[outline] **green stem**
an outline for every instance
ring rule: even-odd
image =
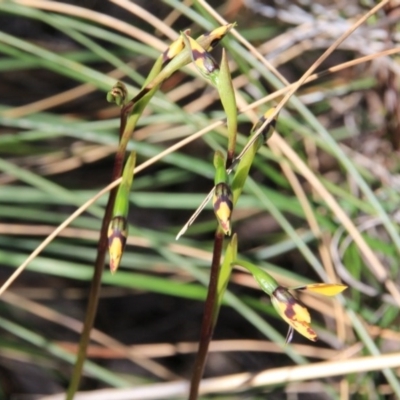
[[[188,400],[197,400],[198,396],[199,387],[202,377],[208,353],[209,345],[213,335],[215,324],[214,317],[216,301],[217,301],[217,290],[224,236],[222,229],[219,226],[215,235],[213,253],[208,290],[204,308],[201,330],[199,346],[194,366],[194,370],[192,375],[189,396]]]

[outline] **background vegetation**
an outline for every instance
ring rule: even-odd
[[[205,372],[204,398],[249,399],[323,399],[350,398],[381,399],[400,398],[400,384],[396,367],[400,367],[399,304],[399,268],[400,236],[398,231],[400,118],[399,95],[399,8],[389,2],[354,32],[317,69],[332,71],[302,86],[281,111],[274,136],[258,154],[250,179],[233,215],[234,231],[238,233],[241,257],[267,269],[283,286],[294,286],[316,281],[344,281],[350,289],[333,301],[307,295],[300,298],[310,310],[320,340],[315,344],[295,334],[292,346],[283,346],[287,328],[249,274],[235,269],[220,316]],[[66,3],[42,0],[0,1],[0,156],[0,281],[5,282],[50,233],[84,203],[109,183],[118,140],[119,110],[105,101],[106,94],[119,78],[128,84],[131,96],[137,92],[156,57],[187,27],[195,37],[226,21],[237,21],[239,27],[221,43],[228,51],[239,111],[239,151],[254,121],[282,98],[287,82],[295,82],[329,46],[375,4],[368,1],[303,2],[219,1],[187,1],[133,2],[119,0]],[[224,115],[216,92],[190,67],[167,79],[140,120],[130,147],[137,151],[139,165],[169,148],[171,152],[136,174],[131,199],[130,234],[121,269],[113,276],[105,270],[101,298],[81,390],[92,391],[97,399],[135,399],[184,398],[188,388],[182,379],[189,379],[198,340],[216,222],[209,205],[179,242],[174,237],[213,186],[213,153],[225,144]],[[56,399],[67,387],[86,309],[87,295],[106,196],[102,196],[43,249],[0,297],[0,397],[16,399]],[[369,59],[342,69],[333,67],[372,54]],[[199,138],[182,147],[170,147],[199,132]],[[265,58],[287,81],[282,81],[261,59]]]

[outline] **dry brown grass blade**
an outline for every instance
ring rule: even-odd
[[[400,293],[393,281],[389,279],[387,271],[378,258],[368,245],[354,224],[334,198],[318,179],[315,175],[303,161],[290,147],[279,134],[275,134],[270,140],[270,143],[274,141],[276,145],[285,156],[307,180],[347,230],[362,253],[370,263],[379,281],[384,283],[388,291],[393,297],[398,305],[400,306]]]
[[[143,355],[137,354],[131,347],[127,346],[111,337],[98,330],[93,328],[91,332],[91,339],[101,345],[117,354],[121,357],[128,359],[162,379],[170,380],[181,378],[173,373],[165,367]],[[2,296],[2,300],[7,303],[24,310],[36,316],[64,327],[79,334],[82,330],[83,324],[74,318],[65,315],[50,308],[9,291]]]
[[[374,7],[356,22],[329,47],[309,68],[302,76],[289,90],[275,108],[275,110],[258,130],[254,135],[253,140],[250,140],[238,156],[239,159],[253,144],[257,138],[257,137],[265,128],[279,113],[289,99],[312,74],[336,49],[339,45],[370,17],[373,15],[386,4],[387,4],[389,0],[384,0]]]
[[[2,113],[3,117],[12,118],[20,118],[24,116],[49,109],[66,103],[91,93],[97,90],[97,88],[89,84],[82,84],[65,91],[34,102],[7,110]],[[116,79],[122,78],[125,74],[125,73],[118,69],[114,69],[107,74],[107,75]]]
[[[26,267],[29,263],[35,257],[66,227],[100,197],[119,184],[121,180],[116,180],[101,191],[89,201],[84,204],[56,229],[42,243],[10,277],[0,288],[0,295],[4,292]],[[14,1],[31,7],[40,8],[58,12],[64,12],[68,14],[82,16],[102,24],[113,27],[116,20],[88,10],[86,14],[80,15],[81,8],[58,3],[57,4],[43,0],[16,0]],[[144,169],[158,161],[167,155],[177,150],[200,137],[206,133],[223,125],[223,121],[216,121],[205,128],[179,142],[152,158],[148,160],[135,169],[136,173]],[[284,98],[289,97],[303,82],[300,80],[292,85],[264,98],[257,101],[242,109],[241,112],[245,112],[289,91]],[[393,49],[376,54],[364,57],[341,65],[323,72],[324,74],[337,71],[350,66],[373,59],[381,55],[388,55],[398,53],[400,49]],[[323,74],[310,75],[312,71],[309,70],[309,77],[303,77],[305,82],[316,79]],[[394,293],[398,292],[392,282],[388,282],[388,286]],[[156,48],[164,48],[162,42],[156,40]],[[135,31],[130,31],[131,36],[135,36]],[[376,10],[378,6],[382,6],[382,2],[373,9]],[[107,18],[103,20],[102,16]]]
[[[280,79],[282,83],[288,85],[289,83],[283,75],[267,60],[262,56],[258,50],[239,33],[236,29],[232,29],[231,34],[241,43],[268,69],[274,73],[274,75]],[[215,20],[224,25],[228,23],[219,13],[204,0],[198,0],[198,2]]]
[[[358,374],[371,371],[379,371],[385,368],[400,368],[400,353],[396,353],[324,362],[318,362],[312,364],[269,369],[257,374],[243,373],[216,378],[204,379],[201,384],[200,391],[202,395],[213,393],[229,393],[259,387],[265,387],[293,382],[313,380],[351,374]],[[100,391],[77,393],[75,400],[135,400],[158,399],[169,399],[184,396],[187,392],[187,381],[182,381],[150,385],[126,389],[105,389]],[[51,395],[40,398],[40,400],[63,400],[63,395]]]
[[[179,10],[173,9],[164,19],[164,23],[169,26],[172,26],[175,21],[181,16],[181,12]],[[193,0],[183,0],[182,2],[184,6],[189,7],[193,4]]]
[[[64,14],[86,19],[95,22],[99,24],[121,32],[138,40],[152,47],[161,51],[166,48],[164,42],[136,27],[110,16],[81,7],[54,1],[42,0],[13,0],[13,2],[28,7],[40,9]]]
[[[304,84],[311,82],[317,79],[353,66],[370,61],[379,57],[388,56],[400,53],[400,48],[393,48],[369,55],[361,57],[351,61],[337,65],[321,72],[310,75],[306,80]],[[294,87],[298,82],[297,81],[264,97],[252,103],[248,106],[244,108],[240,109],[240,112],[244,112],[251,108],[255,108],[270,101],[282,96]]]
[[[151,25],[171,40],[175,40],[179,36],[178,33],[163,21],[137,4],[127,0],[108,0],[111,2],[126,10],[140,18],[147,23]]]
[[[138,356],[150,358],[170,357],[180,354],[191,354],[197,352],[198,342],[179,342],[177,343],[157,343],[127,346],[130,352]],[[209,350],[211,353],[228,352],[261,352],[283,354],[282,348],[273,342],[257,340],[248,340],[216,340],[211,342]],[[316,347],[311,345],[293,344],[293,348],[300,354],[304,356],[323,360],[338,359],[342,358],[343,351],[327,348]],[[125,358],[123,354],[112,349],[101,346],[92,345],[88,353],[88,357],[105,358]],[[58,342],[59,345],[72,352],[76,352],[77,348],[76,344],[69,342]],[[350,357],[346,352],[346,359]],[[361,349],[357,347],[357,352]]]
[[[30,262],[67,226],[93,204],[103,195],[119,184],[121,180],[117,180],[112,183],[102,190],[92,199],[85,203],[77,210],[65,221],[56,228],[53,232],[27,259],[8,279],[0,288],[0,296],[23,271]],[[135,169],[135,174],[155,163],[167,155],[176,151],[207,133],[224,125],[224,121],[217,121],[200,130],[170,147],[156,156],[148,160]],[[340,70],[381,56],[394,54],[400,52],[400,48],[385,51],[372,55],[366,56],[338,66],[330,69],[321,73],[310,76],[307,82],[314,80],[321,76],[332,72],[336,72]],[[292,85],[261,99],[241,109],[240,112],[242,113],[257,107],[288,91]]]
[[[54,226],[44,225],[39,225],[11,224],[0,223],[0,235],[21,236],[25,235],[34,236],[47,236],[52,234],[54,230]],[[168,245],[168,249],[179,255],[209,262],[211,258],[212,252],[186,245],[173,242]],[[61,237],[95,241],[98,240],[98,231],[79,228],[67,227],[60,231],[59,231],[57,236]],[[143,237],[139,236],[130,235],[127,240],[127,244],[138,247],[150,249],[154,246],[151,241]]]
[[[110,184],[99,192],[91,199],[86,202],[73,213],[48,236],[28,257],[12,274],[3,284],[0,288],[0,297],[7,289],[23,271],[32,260],[41,253],[46,246],[64,229],[74,220],[93,204],[102,196],[118,185],[122,179],[120,178]]]

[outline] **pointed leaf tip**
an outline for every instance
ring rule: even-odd
[[[311,284],[300,287],[294,288],[294,290],[308,291],[319,294],[327,296],[334,296],[344,291],[347,287],[346,285],[340,284],[339,284],[314,283],[316,284]]]

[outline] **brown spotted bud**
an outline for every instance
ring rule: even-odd
[[[171,43],[169,47],[163,52],[162,57],[162,63],[163,67],[169,63],[174,57],[182,51],[185,46],[182,35],[180,35],[178,39]],[[184,31],[185,34],[189,35],[190,33],[190,29]]]
[[[224,182],[219,182],[215,187],[213,198],[213,205],[215,214],[218,221],[225,235],[231,235],[231,227],[230,220],[233,208],[233,196],[230,187]]]
[[[112,219],[109,225],[108,232],[109,263],[111,272],[114,273],[116,272],[120,264],[125,245],[127,240],[128,232],[127,222],[125,218],[121,216],[117,216]]]
[[[107,100],[108,102],[117,104],[118,106],[122,106],[124,105],[128,95],[126,86],[121,82],[117,82],[114,86],[107,94]]]

